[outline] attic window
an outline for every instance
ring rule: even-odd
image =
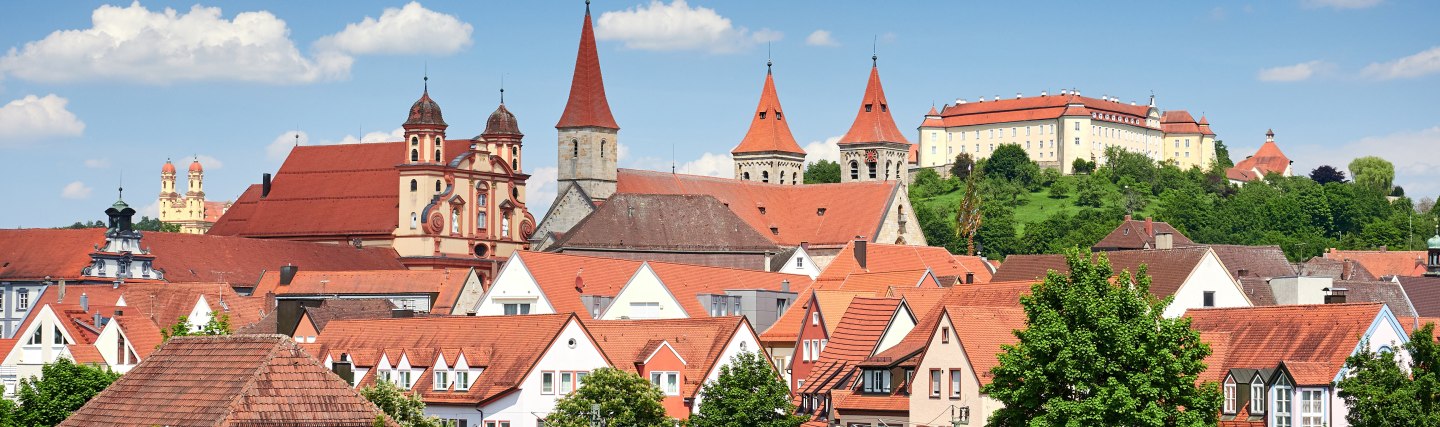
[[[873,104],[865,104],[864,108],[866,112],[872,112],[872,110]]]
[[[759,113],[759,119],[765,119],[766,117],[766,112],[762,111],[760,112]]]
[[[771,225],[770,230],[772,233],[773,234],[778,235],[778,227],[776,226],[772,226]]]
[[[821,207],[822,208],[817,208],[817,216],[824,216],[826,212],[827,208]]]
[[[888,112],[888,105],[886,104],[881,104],[881,111],[884,112]]]
[[[778,111],[776,113],[776,119],[779,120],[783,120],[783,113]]]

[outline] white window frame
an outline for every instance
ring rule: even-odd
[[[555,393],[555,388],[556,373],[552,371],[545,371],[541,373],[541,389],[540,394],[545,395],[550,395]]]
[[[1236,412],[1237,396],[1237,385],[1233,378],[1227,378],[1223,388],[1223,412],[1227,414],[1232,414]]]
[[[1263,384],[1259,382],[1258,376],[1251,385],[1251,395],[1249,412],[1252,414],[1260,413],[1264,412],[1264,400],[1265,393]]]
[[[559,388],[558,390],[559,394],[566,395],[574,391],[574,385],[573,381],[575,373],[567,371],[563,371],[559,373]]]
[[[667,396],[677,396],[680,394],[679,375],[678,371],[651,371],[650,376],[651,382]]]
[[[456,391],[465,391],[469,389],[471,384],[470,376],[471,372],[467,369],[455,370],[454,381]]]
[[[1300,390],[1300,407],[1300,423],[1301,427],[1321,427],[1324,423],[1325,391],[1318,389]]]
[[[1272,388],[1273,398],[1271,408],[1271,413],[1272,425],[1276,427],[1289,427],[1293,426],[1292,414],[1293,396],[1293,387],[1286,382],[1282,381]]]
[[[943,370],[939,369],[930,369],[930,397],[935,398],[941,397],[943,393],[942,386],[943,388]]]
[[[450,371],[445,369],[436,368],[433,372],[433,389],[437,391],[443,391],[449,389],[451,384],[451,380]]]

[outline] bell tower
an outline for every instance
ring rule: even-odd
[[[1440,277],[1440,225],[1437,225],[1437,230],[1435,236],[1427,240],[1427,259],[1425,276]]]
[[[576,185],[583,189],[591,198],[601,200],[608,199],[616,190],[619,127],[613,117],[606,97],[589,8],[587,3],[571,88],[565,109],[556,126],[558,137],[558,171],[557,178],[560,191],[556,201],[557,205],[569,185]]]
[[[759,103],[752,115],[752,124],[739,145],[732,150],[735,166],[735,179],[758,182],[788,185],[797,185],[803,182],[803,172],[806,153],[796,142],[791,132],[777,93],[771,68],[774,63],[767,61],[767,72]]]
[[[903,186],[907,186],[908,174],[908,157],[910,144],[897,127],[890,112],[878,72],[878,57],[872,54],[872,67],[864,96],[851,128],[838,142],[841,153],[841,182],[868,181],[898,181]]]

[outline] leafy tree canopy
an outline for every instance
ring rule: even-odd
[[[1348,409],[1346,419],[1353,427],[1386,427],[1390,426],[1433,427],[1440,426],[1440,349],[1434,339],[1435,323],[1428,323],[1411,334],[1410,341],[1402,347],[1410,355],[1411,365],[1408,374],[1400,365],[1395,354],[1388,352],[1371,352],[1368,345],[1362,345],[1360,352],[1347,358],[1346,369],[1352,374],[1338,382],[1339,396],[1343,398]]]
[[[951,167],[950,172],[952,177],[962,181],[968,178],[969,174],[973,171],[975,164],[973,157],[968,152],[963,152],[957,155]]]
[[[826,160],[821,160],[807,165],[804,175],[804,184],[837,183],[841,182],[841,169],[837,162]]]
[[[1036,181],[1040,172],[1037,164],[1029,158],[1029,154],[1017,144],[1002,144],[983,162],[982,171],[986,177],[1001,178],[1027,186]]]
[[[408,393],[389,381],[377,381],[374,386],[365,387],[360,390],[360,394],[378,407],[388,416],[404,427],[442,427],[439,418],[424,415],[424,410],[426,405],[417,393]],[[383,419],[377,421],[377,425],[383,425]]]
[[[1375,192],[1388,195],[1392,189],[1394,178],[1394,168],[1392,163],[1379,157],[1367,156],[1355,159],[1348,165],[1355,182],[1363,187]]]
[[[119,374],[109,370],[75,363],[64,357],[42,367],[42,377],[22,379],[17,394],[18,405],[7,399],[0,400],[0,426],[55,426],[119,378]]]
[[[722,367],[718,380],[704,386],[701,392],[702,400],[699,413],[687,420],[689,427],[797,427],[808,418],[794,414],[794,406],[791,402],[788,389],[764,356],[755,352],[743,352],[731,358],[728,365]]]
[[[1343,183],[1348,181],[1345,172],[1328,165],[1323,165],[1314,169],[1310,172],[1309,177],[1316,182],[1323,185],[1328,183],[1335,182]]]
[[[546,419],[546,426],[565,427],[587,427],[591,426],[592,406],[598,405],[599,415],[609,426],[644,427],[672,427],[676,421],[668,417],[662,403],[663,393],[646,379],[625,371],[607,367],[595,370],[585,378],[582,386],[569,395],[558,400],[555,409]]]

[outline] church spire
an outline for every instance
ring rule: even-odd
[[[587,0],[586,9],[569,98],[562,116],[556,126],[558,128],[585,127],[594,127],[612,129],[619,129],[611,113],[605,93],[603,81],[589,9],[589,3]]]
[[[788,126],[778,95],[771,70],[773,62],[767,60],[767,72],[758,105],[752,115],[752,122],[748,131],[741,143],[731,153],[735,154],[765,152],[779,152],[792,153],[804,156],[805,152],[796,142]]]
[[[872,53],[872,68],[862,101],[859,110],[851,128],[840,140],[838,144],[880,143],[884,142],[908,144],[908,141],[898,129],[888,108],[888,102],[885,96],[878,72],[878,56]]]

